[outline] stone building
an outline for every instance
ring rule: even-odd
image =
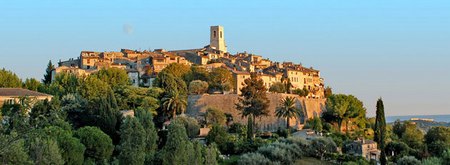
[[[46,94],[26,89],[18,88],[0,88],[0,107],[4,106],[2,105],[5,104],[19,104],[21,100],[22,97],[27,97],[30,99],[31,103],[32,104],[33,104],[40,100],[44,100],[46,99],[51,100],[53,96],[51,95]]]
[[[144,86],[149,87],[156,76],[160,72],[167,66],[172,63],[177,63],[189,65],[198,65],[204,67],[210,71],[214,68],[221,67],[226,68],[232,72],[234,79],[234,85],[235,93],[240,93],[240,89],[245,79],[250,77],[250,72],[256,72],[264,82],[265,88],[269,88],[275,83],[284,81],[288,79],[292,85],[291,89],[308,89],[309,93],[308,98],[324,98],[324,83],[319,71],[312,68],[308,68],[304,67],[300,64],[295,64],[292,62],[273,62],[268,59],[264,59],[262,55],[257,55],[245,52],[232,55],[227,50],[225,39],[224,28],[221,26],[210,26],[210,43],[202,48],[178,50],[172,50],[156,49],[152,51],[141,51],[126,49],[122,49],[118,52],[104,52],[82,51],[77,59],[71,59],[59,62],[59,67],[54,70],[53,75],[62,72],[71,73],[83,76],[93,73],[103,68],[120,68],[126,70],[130,78],[131,83],[136,86]]]
[[[346,144],[344,144],[343,149],[346,154],[348,154],[356,156],[361,156],[370,161],[371,160],[379,161],[381,151],[378,149],[377,148],[377,144],[376,142],[371,140],[360,139]]]
[[[214,49],[219,50],[225,53],[227,52],[227,47],[225,43],[224,34],[224,28],[221,26],[211,26],[210,29],[211,33],[210,34],[210,47]]]

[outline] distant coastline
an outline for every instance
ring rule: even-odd
[[[402,121],[409,120],[412,118],[421,118],[432,119],[436,122],[445,122],[450,123],[450,114],[446,114],[448,115],[416,115],[398,116],[386,116],[386,122],[389,123],[395,122],[398,119]]]

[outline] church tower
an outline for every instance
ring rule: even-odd
[[[210,47],[214,49],[219,50],[225,53],[227,52],[227,48],[225,43],[224,34],[224,28],[221,26],[211,26],[210,29]]]

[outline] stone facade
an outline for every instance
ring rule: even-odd
[[[312,118],[321,114],[325,106],[325,99],[310,99],[299,97],[298,95],[286,94],[282,94],[268,93],[267,95],[270,102],[269,108],[269,116],[265,117],[258,118],[256,121],[260,130],[271,131],[275,131],[279,128],[286,128],[286,119],[280,119],[275,116],[275,108],[281,104],[281,99],[287,96],[296,97],[296,107],[301,109],[305,115],[304,118],[299,117],[299,118],[290,120],[290,125],[297,129],[301,129],[305,120]],[[206,95],[190,95],[188,99],[188,105],[186,113],[187,115],[195,117],[201,120],[207,108],[210,107],[216,108],[222,111],[222,112],[231,114],[233,117],[233,122],[238,122],[246,125],[247,119],[242,117],[240,111],[237,110],[235,105],[238,101],[238,94],[228,94],[210,95],[204,94]]]
[[[320,75],[320,71],[310,68],[303,67],[301,64],[295,64],[291,62],[274,62],[261,56],[245,52],[241,53],[237,53],[233,55],[227,52],[227,47],[225,42],[224,29],[222,26],[210,26],[210,44],[203,47],[203,48],[168,51],[163,49],[156,49],[152,51],[141,51],[126,49],[122,49],[118,52],[105,52],[83,51],[80,54],[78,59],[71,59],[59,62],[59,67],[54,70],[53,75],[61,72],[72,73],[83,76],[88,75],[101,69],[114,67],[126,70],[133,84],[147,87],[151,86],[151,81],[167,66],[172,63],[177,63],[189,65],[195,64],[204,67],[210,71],[214,68],[221,67],[228,69],[233,73],[234,81],[234,93],[239,94],[244,80],[250,77],[250,72],[256,72],[264,82],[265,88],[270,88],[274,83],[283,82],[288,79],[292,85],[291,90],[308,88],[309,92],[308,98],[324,98],[324,82]]]
[[[214,49],[219,50],[225,53],[227,52],[227,47],[225,43],[224,34],[224,28],[221,26],[211,26],[210,29],[210,47],[212,47]]]
[[[377,143],[371,140],[359,139],[347,144],[345,144],[346,152],[348,154],[357,156],[361,156],[370,161],[371,160],[379,161],[381,151],[377,149]]]

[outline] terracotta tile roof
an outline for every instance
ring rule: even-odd
[[[34,91],[28,90],[29,89],[15,88],[0,88],[0,96],[12,96],[16,97],[31,96],[52,96],[47,94]]]

